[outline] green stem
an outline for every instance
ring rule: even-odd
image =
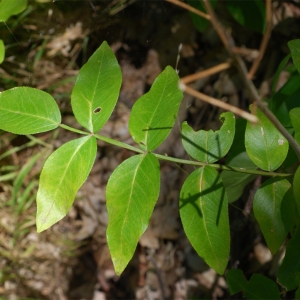
[[[59,124],[60,127],[73,132],[85,135],[87,135],[91,134],[91,133],[79,130],[64,124]]]
[[[209,166],[216,169],[236,172],[243,173],[258,175],[265,176],[275,176],[286,177],[294,175],[292,174],[280,173],[272,172],[268,172],[243,168],[227,166],[219,164],[210,164],[196,161],[180,159],[166,156],[158,154],[153,153],[157,158],[163,160],[172,162],[196,166]]]
[[[248,169],[236,167],[232,167],[219,164],[211,164],[195,161],[175,158],[164,155],[153,153],[158,159],[176,163],[191,165],[196,166],[210,166],[216,169],[221,170],[233,171],[236,172],[250,174],[265,176],[275,176],[286,177],[294,175],[292,174],[278,173],[272,172],[268,172],[257,170]],[[119,141],[103,136],[97,134],[93,134],[96,138],[110,144],[123,148],[127,149],[140,154],[144,154],[145,151],[135,147]],[[63,124],[60,124],[60,127],[78,133],[87,135],[92,133],[90,133],[78,130]]]

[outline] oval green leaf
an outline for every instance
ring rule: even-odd
[[[294,175],[293,182],[293,187],[294,195],[296,202],[298,210],[299,213],[300,211],[300,168],[299,166]]]
[[[41,173],[39,187],[37,195],[37,215],[36,220],[38,232],[42,232],[63,218],[69,211],[74,201],[76,194],[88,176],[96,157],[97,145],[95,137],[87,136],[69,142],[63,145],[50,155],[45,164]]]
[[[258,124],[254,126],[251,122],[247,122],[247,125],[245,135],[245,145],[247,153],[252,161],[260,168],[266,171],[274,171],[282,164],[286,157],[288,152],[289,145],[286,139],[281,134],[267,117],[257,108],[256,113],[258,120]],[[252,106],[251,104],[250,110]]]
[[[4,61],[5,55],[5,47],[3,41],[3,40],[0,39],[0,64]]]
[[[294,218],[293,213],[295,206],[294,200],[291,196],[291,192],[287,194],[292,185],[285,179],[274,177],[265,181],[255,194],[253,204],[254,214],[259,224],[268,246],[272,254],[276,253],[284,241],[289,231],[292,227]],[[285,197],[286,193],[287,197]]]
[[[0,129],[17,134],[32,134],[49,131],[57,128],[61,121],[61,115],[57,104],[53,97],[47,93],[37,89],[26,87],[16,87],[0,93]]]
[[[228,262],[230,247],[230,235],[228,213],[228,205],[225,190],[223,184],[217,171],[209,166],[197,169],[189,175],[184,184],[180,193],[180,215],[185,232],[189,240],[196,251],[206,262],[210,266],[219,274],[223,274]]]
[[[278,282],[283,286],[289,291],[294,289],[300,286],[300,257],[299,253],[300,245],[300,227],[298,227],[294,235],[289,241],[286,246],[286,253],[282,263],[278,271]]]
[[[24,10],[27,6],[27,0],[2,0],[0,3],[0,22],[6,22],[9,18],[10,16],[18,14]]]
[[[86,64],[80,69],[75,85],[72,92],[71,99],[72,109],[77,120],[80,124],[91,132],[95,133],[100,130],[109,118],[117,102],[122,81],[122,76],[120,68],[113,52],[105,40],[90,58]]]
[[[300,39],[296,39],[288,42],[288,46],[291,52],[292,57],[294,65],[300,74]]]
[[[129,121],[129,131],[136,143],[138,143],[143,150],[151,151],[158,147],[166,138],[170,132],[174,124],[182,98],[182,92],[179,88],[179,78],[173,67],[167,66],[163,72],[156,78],[149,92],[140,97],[134,105],[133,105]]]
[[[211,163],[215,162],[226,155],[230,148],[232,144],[234,138],[235,132],[235,117],[232,112],[221,113],[220,120],[224,122],[220,130],[216,131],[208,130],[210,131],[200,130],[196,132],[185,122],[182,125],[182,130],[181,135],[184,148],[190,156],[197,160],[202,162]]]
[[[118,166],[109,179],[106,190],[107,208],[109,221],[107,231],[107,240],[115,270],[118,275],[121,274],[134,254],[138,241],[148,226],[149,221],[159,194],[160,186],[160,172],[158,160],[153,154],[142,154],[131,157]]]

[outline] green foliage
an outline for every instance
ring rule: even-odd
[[[225,156],[229,150],[232,144],[235,132],[235,118],[232,112],[229,112],[221,114],[220,119],[225,120],[224,123],[219,131],[214,132],[211,130],[207,131],[201,130],[195,133],[192,128],[185,121],[182,125],[182,142],[185,149],[190,156],[197,160],[202,162],[211,163],[216,161]]]
[[[261,300],[268,299],[280,299],[280,295],[279,290],[275,282],[262,275],[258,274],[253,274],[248,282],[243,275],[242,271],[237,269],[238,270],[229,270],[226,275],[226,279],[228,284],[229,290],[231,295],[242,291],[245,297],[250,300],[261,299]]]
[[[196,169],[186,180],[180,193],[180,216],[186,234],[192,245],[199,255],[213,268],[220,274],[223,274],[227,265],[230,249],[230,238],[228,214],[228,205],[224,187],[220,176],[216,170],[209,166]]]
[[[37,232],[45,230],[63,218],[71,208],[77,192],[88,176],[95,160],[97,149],[97,139],[138,152],[118,166],[109,179],[106,189],[108,217],[107,239],[116,273],[121,274],[132,257],[139,239],[147,227],[160,191],[160,166],[157,158],[177,163],[185,163],[197,167],[186,179],[181,189],[179,203],[180,216],[186,235],[199,255],[220,275],[225,272],[230,254],[230,232],[228,210],[228,201],[233,202],[239,198],[245,186],[259,175],[267,177],[254,195],[254,213],[271,252],[276,253],[290,233],[292,238],[287,245],[287,252],[278,274],[278,282],[288,290],[296,288],[300,285],[299,254],[299,241],[300,175],[299,163],[293,167],[298,169],[293,178],[283,179],[291,174],[272,172],[283,166],[289,147],[287,140],[282,136],[268,118],[258,109],[251,108],[260,121],[256,125],[240,120],[235,121],[234,115],[228,112],[221,115],[222,125],[219,131],[194,131],[185,121],[182,125],[181,137],[185,150],[195,161],[167,157],[153,152],[167,137],[174,125],[182,96],[179,86],[179,78],[174,68],[168,67],[156,78],[149,92],[138,99],[132,109],[129,122],[129,130],[138,148],[96,134],[109,118],[116,104],[122,80],[119,64],[105,41],[81,69],[72,93],[72,108],[77,121],[88,131],[83,131],[61,124],[61,115],[55,100],[47,93],[29,87],[18,87],[0,93],[0,129],[18,134],[30,134],[48,131],[59,127],[84,135],[61,146],[49,156],[41,173],[37,198]],[[279,299],[279,292],[275,282],[261,275],[255,274],[247,281],[240,270],[230,270],[226,276],[231,294],[242,291],[247,299]],[[293,74],[287,84],[269,99],[270,104],[295,133],[295,138],[299,143],[300,125],[300,109],[294,106],[299,87],[298,76]],[[24,177],[39,157],[37,154],[21,171],[15,181],[12,205],[18,203],[19,210],[23,209],[25,201],[34,185],[29,185],[21,197],[19,191]],[[227,153],[227,166],[212,164],[224,158]],[[11,178],[17,174],[12,170],[7,176]],[[297,58],[298,52],[292,51],[292,59]],[[284,68],[288,58],[279,67]],[[291,98],[292,102],[281,109]],[[220,174],[216,169],[223,170]]]
[[[132,110],[129,121],[129,131],[136,143],[138,143],[143,150],[150,151],[154,150],[163,142],[170,132],[175,122],[182,97],[182,91],[178,88],[179,81],[179,77],[172,67],[168,66],[155,80],[149,92],[138,99],[132,108]]]
[[[5,53],[5,47],[3,42],[4,41],[0,39],[0,64],[4,61]]]
[[[261,0],[243,1],[230,0],[226,0],[227,8],[235,20],[244,26],[256,31],[263,33],[265,29],[265,6]]]
[[[57,104],[53,97],[47,93],[40,90],[27,87],[17,87],[0,93],[0,129],[17,134],[34,134],[49,131],[57,128],[61,120],[61,115]]]
[[[287,154],[289,145],[287,141],[276,128],[272,122],[257,108],[256,115],[259,120],[259,124],[253,125],[252,123],[248,122],[246,129],[245,136],[245,145],[247,153],[252,161],[259,167],[264,170],[268,171],[272,171],[277,169],[281,165],[285,159]]]
[[[268,246],[272,253],[275,254],[284,241],[288,233],[293,226],[293,220],[294,222],[293,214],[294,210],[291,208],[295,207],[294,203],[293,195],[287,193],[291,186],[291,184],[285,179],[273,177],[265,181],[256,193],[254,198],[253,207],[255,216],[260,226]]]
[[[300,74],[300,39],[295,39],[297,40],[292,40],[288,42],[288,45],[291,51],[292,57],[294,64]]]
[[[160,186],[160,172],[159,163],[156,157],[152,154],[148,153],[134,156],[123,162],[113,173],[108,181],[106,193],[109,224],[107,230],[107,241],[115,268],[116,274],[121,274],[133,255],[139,239],[148,226],[149,221],[159,194]]]
[[[0,3],[0,22],[5,22],[13,15],[15,15],[21,13],[27,6],[27,0],[2,0]]]
[[[117,101],[122,80],[122,77],[119,65],[112,51],[105,41],[95,52],[81,69],[78,75],[71,97],[71,102],[73,111],[76,118],[81,125],[93,133],[99,131],[109,118],[115,106]]]
[[[45,164],[41,173],[39,187],[37,197],[37,215],[36,220],[38,233],[45,230],[63,218],[69,211],[73,203],[77,192],[85,181],[93,165],[96,155],[97,146],[95,137],[91,136],[87,136],[66,143],[50,155]]]

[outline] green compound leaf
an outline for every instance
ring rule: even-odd
[[[300,39],[296,39],[288,42],[288,46],[290,49],[294,65],[300,74]]]
[[[286,179],[282,179],[278,177],[273,177],[265,181],[255,194],[253,205],[254,214],[259,224],[268,246],[273,255],[276,253],[284,241],[290,229],[292,228],[294,220],[294,210],[296,205],[291,193],[287,193],[291,186],[291,185]]]
[[[255,179],[256,175],[231,171],[223,170],[220,175],[224,184],[229,204],[233,202],[240,198],[246,185]],[[257,169],[256,165],[252,162],[246,152],[241,152],[228,163],[227,166],[236,167],[242,167],[246,169]]]
[[[300,284],[300,257],[299,253],[300,245],[300,228],[299,226],[293,237],[289,241],[286,246],[286,254],[280,267],[278,273],[278,282],[285,287],[288,291],[297,288]]]
[[[182,140],[184,148],[190,156],[199,161],[208,163],[212,163],[218,160],[226,155],[230,148],[232,144],[234,138],[235,132],[235,117],[232,112],[221,113],[220,119],[224,122],[220,130],[216,131],[215,132],[211,130],[207,131],[202,130],[195,132],[185,121],[182,125]]]
[[[226,275],[226,281],[228,285],[228,289],[229,289],[231,295],[246,290],[247,288],[248,283],[246,279],[243,274],[242,270],[238,269],[234,270],[229,270]]]
[[[89,174],[95,160],[97,148],[96,138],[91,136],[87,136],[69,142],[63,145],[50,155],[45,164],[41,173],[39,187],[37,195],[37,231],[41,232],[47,229],[60,220],[68,213],[74,201],[76,195],[79,189],[85,181]]]
[[[275,282],[265,276],[258,274],[253,274],[250,279],[248,283],[247,288],[244,292],[245,297],[249,300],[259,300],[257,299],[264,300],[268,299],[273,300],[280,300],[280,293],[278,287]]]
[[[152,154],[142,154],[131,157],[118,166],[111,176],[108,182],[106,191],[107,207],[109,223],[107,230],[107,240],[115,270],[118,275],[122,273],[125,268],[132,257],[134,253],[139,239],[147,227],[159,194],[160,186],[160,170],[157,158]]]
[[[265,6],[261,0],[256,0],[246,1],[242,0],[238,1],[234,0],[226,0],[227,8],[235,20],[244,26],[259,32],[263,33],[265,29]]]
[[[199,256],[203,258],[209,266],[213,268],[218,274],[223,274],[228,262],[230,247],[230,238],[228,212],[228,205],[224,187],[219,175],[217,171],[209,166],[197,169],[189,175],[184,184],[180,193],[180,215],[185,232],[189,240]]]
[[[18,14],[24,10],[27,6],[27,0],[2,0],[0,3],[0,22],[6,22],[9,18],[10,16]]]
[[[122,76],[120,68],[114,54],[106,42],[103,42],[101,45],[90,58],[86,64],[80,69],[75,85],[72,92],[71,99],[72,108],[77,121],[84,127],[93,133],[99,131],[109,118],[117,102],[122,81]]]
[[[133,106],[132,109],[129,121],[129,131],[136,143],[138,143],[143,150],[151,151],[158,147],[166,138],[170,132],[174,124],[182,98],[182,91],[178,88],[179,78],[175,70],[168,65],[163,72],[156,78],[149,92],[140,97]]]
[[[289,114],[291,119],[291,121],[295,131],[295,139],[300,146],[300,108],[298,107],[299,108],[295,108],[291,110],[290,110]]]
[[[0,39],[0,64],[4,61],[5,55],[5,47],[3,41],[3,40]]]
[[[266,171],[274,171],[282,164],[285,159],[287,155],[289,146],[287,141],[276,128],[266,116],[257,108],[256,113],[258,120],[258,124],[254,126],[251,122],[247,122],[247,125],[245,135],[245,145],[247,153],[253,162],[260,168]],[[251,104],[250,110],[252,106]]]
[[[57,104],[52,96],[47,93],[37,89],[26,87],[16,87],[0,93],[0,129],[17,134],[32,134],[49,131],[57,128],[61,121],[61,115]]]

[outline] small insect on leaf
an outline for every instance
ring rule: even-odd
[[[94,111],[95,114],[99,113],[101,110],[100,106],[99,108],[98,106]]]

